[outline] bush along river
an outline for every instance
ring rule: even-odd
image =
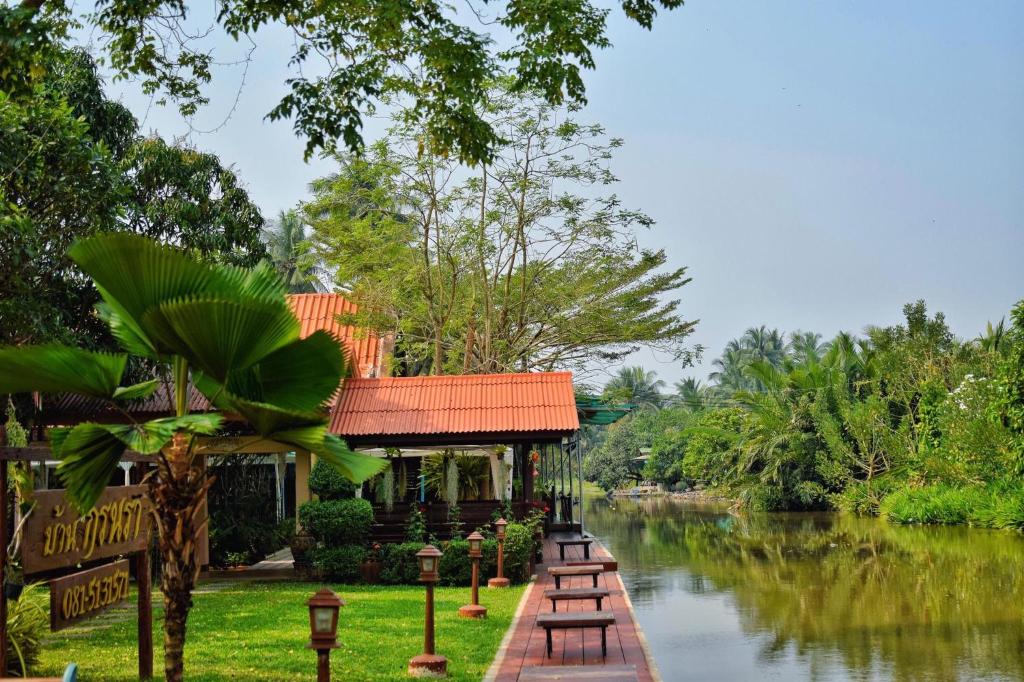
[[[650,648],[665,680],[816,680],[1024,680],[1024,539],[1017,533],[954,527],[908,527],[840,514],[731,514],[722,506],[697,505],[666,498],[604,500],[588,498],[585,524],[614,554]]]

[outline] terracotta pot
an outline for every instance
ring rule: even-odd
[[[308,564],[307,556],[309,551],[315,546],[315,540],[308,532],[303,529],[296,534],[291,541],[290,547],[295,565],[304,565]]]

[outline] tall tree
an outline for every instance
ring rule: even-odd
[[[540,100],[509,92],[507,84],[492,91],[486,116],[505,141],[489,163],[470,170],[452,160],[422,152],[420,130],[400,122],[363,159],[342,158],[340,172],[313,184],[314,198],[305,207],[315,254],[336,271],[336,283],[361,303],[360,325],[397,334],[404,372],[500,372],[582,367],[594,357],[614,362],[643,345],[658,347],[686,363],[693,353],[684,343],[695,323],[680,319],[677,300],[664,300],[689,281],[684,268],[662,272],[666,254],[639,248],[636,233],[652,221],[642,213],[623,208],[615,195],[599,196],[595,191],[616,181],[606,164],[620,141],[608,138],[599,126],[581,124]]]
[[[660,392],[665,386],[665,381],[658,379],[655,371],[645,371],[642,367],[636,366],[620,368],[617,374],[606,383],[602,395],[605,401],[611,403],[628,403],[641,408],[659,408],[665,403],[665,396]]]
[[[327,289],[322,280],[329,274],[309,256],[306,241],[305,226],[302,216],[294,210],[280,212],[278,216],[264,232],[270,258],[275,268],[286,284],[290,293],[308,293],[323,292]]]
[[[409,115],[423,130],[423,143],[433,151],[474,163],[490,160],[502,137],[480,110],[488,83],[504,70],[512,73],[514,91],[536,90],[548,104],[585,103],[582,70],[595,68],[593,51],[611,45],[605,33],[608,10],[587,0],[490,2],[474,0],[459,6],[439,0],[311,3],[281,0],[257,3],[230,0],[217,4],[213,28],[198,31],[189,22],[189,5],[179,0],[157,0],[145,3],[109,0],[75,14],[75,6],[64,1],[25,0],[0,6],[0,65],[0,90],[29,98],[35,82],[46,75],[43,56],[68,35],[68,27],[74,20],[98,28],[104,36],[101,46],[117,76],[140,76],[145,91],[177,102],[183,114],[189,116],[208,101],[203,88],[211,79],[215,66],[213,47],[203,42],[219,29],[232,38],[256,46],[258,30],[273,23],[288,29],[296,47],[286,62],[293,72],[286,83],[290,90],[268,114],[271,119],[292,118],[296,133],[306,138],[306,158],[339,140],[352,152],[361,147],[363,117],[389,98],[402,97],[410,104]],[[682,0],[621,0],[624,15],[650,29],[658,9],[682,6]],[[504,38],[498,42],[491,35],[496,26]]]
[[[104,96],[94,60],[81,50],[54,52],[45,78],[35,85],[35,98],[16,99],[0,92],[0,118],[4,132],[0,137],[0,229],[6,237],[0,241],[0,343],[22,343],[46,340],[82,343],[94,347],[111,343],[109,335],[90,310],[99,297],[93,285],[65,254],[73,240],[104,230],[124,230],[142,234],[182,246],[203,259],[236,264],[253,264],[265,255],[258,236],[263,220],[233,172],[223,167],[216,156],[137,135],[137,122],[128,110]]]
[[[327,433],[327,413],[323,406],[339,387],[345,358],[338,341],[322,331],[300,340],[299,324],[285,300],[283,285],[268,265],[251,270],[198,263],[181,252],[132,234],[102,234],[75,243],[69,252],[76,265],[95,281],[104,301],[98,311],[126,353],[99,353],[59,344],[0,347],[0,395],[33,391],[74,393],[101,400],[120,410],[128,402],[166,389],[176,416],[137,423],[81,423],[73,427],[51,429],[51,444],[68,496],[83,513],[92,507],[111,477],[126,448],[151,456],[156,474],[147,478],[148,495],[155,508],[162,564],[161,587],[164,596],[165,676],[171,682],[183,680],[183,653],[191,593],[200,569],[196,556],[196,536],[205,523],[203,502],[212,481],[206,476],[201,436],[217,433],[226,413],[240,416],[261,436],[313,452],[357,483],[378,472],[383,461],[355,454],[337,437]],[[144,359],[155,369],[156,377],[137,384],[123,385],[129,355]],[[219,409],[209,413],[189,413],[192,384]]]

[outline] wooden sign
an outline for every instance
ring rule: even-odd
[[[36,507],[25,522],[22,549],[22,562],[25,575],[74,566],[82,563],[145,550],[149,544],[151,522],[148,501],[144,494],[146,486],[107,487],[91,511],[80,517],[61,490],[35,492]]]
[[[80,620],[93,616],[106,609],[127,599],[129,595],[130,578],[128,560],[120,560],[111,563],[56,579],[50,581],[50,629],[54,631],[67,627]]]

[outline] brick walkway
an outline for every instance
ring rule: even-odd
[[[648,660],[639,627],[635,622],[621,578],[616,571],[605,571],[599,577],[597,586],[610,590],[610,599],[606,599],[603,608],[612,610],[617,622],[607,630],[608,657],[602,661],[599,629],[553,630],[554,653],[550,659],[546,655],[545,631],[535,625],[537,613],[551,613],[551,601],[543,598],[543,591],[554,588],[554,580],[547,573],[547,567],[583,562],[583,547],[566,547],[566,562],[560,561],[556,539],[576,537],[560,533],[545,540],[544,551],[545,563],[537,566],[537,580],[531,587],[517,619],[512,626],[512,632],[499,656],[499,661],[488,678],[497,682],[517,682],[523,668],[533,666],[565,666],[634,665],[639,682],[656,682],[660,679]],[[559,602],[558,611],[593,611],[596,607],[593,600]],[[592,579],[589,575],[562,579],[562,588],[592,587]],[[591,563],[615,560],[596,540],[591,547]]]

